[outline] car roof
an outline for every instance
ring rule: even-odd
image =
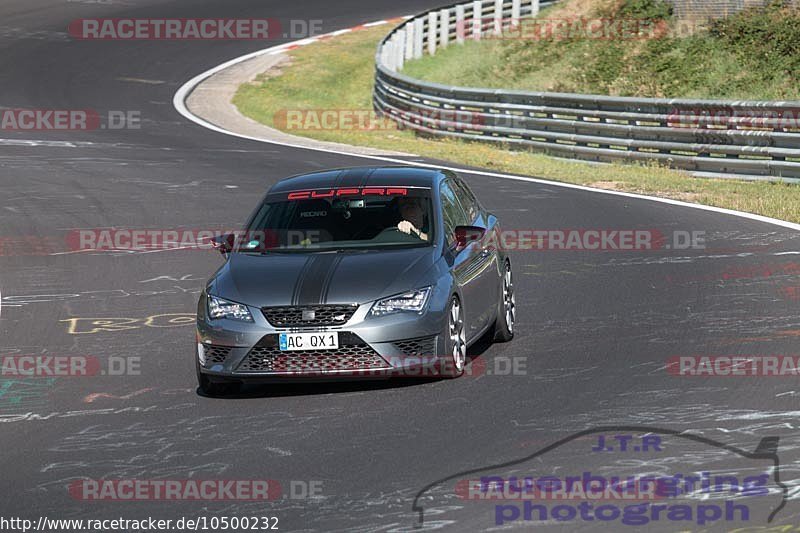
[[[295,191],[299,190],[320,189],[343,187],[388,186],[423,187],[432,188],[437,186],[440,181],[446,177],[446,171],[434,168],[407,166],[368,166],[364,167],[352,167],[328,170],[293,176],[281,180],[270,189],[270,193]]]

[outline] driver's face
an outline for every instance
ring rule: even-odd
[[[399,206],[401,216],[406,219],[417,219],[423,215],[422,208],[418,200],[410,199],[404,199],[400,201]]]

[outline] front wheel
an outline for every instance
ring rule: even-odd
[[[501,295],[501,300],[499,303],[498,315],[496,320],[494,337],[495,341],[506,342],[514,338],[514,332],[516,313],[512,271],[510,262],[506,260],[505,265]]]
[[[441,374],[446,377],[453,378],[461,376],[464,372],[466,364],[466,356],[467,348],[463,315],[460,300],[454,295],[451,299],[448,308],[448,317],[446,326],[443,335],[445,339],[445,352],[441,360],[442,365]]]

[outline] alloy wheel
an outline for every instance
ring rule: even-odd
[[[453,363],[457,372],[462,372],[466,363],[466,342],[464,330],[464,324],[460,304],[458,300],[454,298],[450,307],[449,330],[450,339],[452,350]]]
[[[514,329],[515,313],[515,300],[512,273],[510,264],[506,264],[503,286],[504,309],[506,324],[509,333],[513,333]]]

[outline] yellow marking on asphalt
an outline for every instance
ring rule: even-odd
[[[154,85],[158,85],[166,83],[165,81],[161,80],[155,80],[139,78],[131,77],[119,77],[114,79],[117,81],[123,81],[130,82],[147,84]]]
[[[141,318],[123,318],[117,317],[111,318],[107,317],[93,318],[72,318],[59,321],[68,323],[67,333],[71,335],[84,334],[93,334],[103,332],[118,332],[128,330],[139,329],[143,327],[160,328],[167,328],[187,326],[196,323],[196,313],[167,313]]]

